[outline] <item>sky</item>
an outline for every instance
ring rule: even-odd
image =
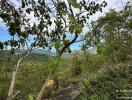
[[[107,2],[107,7],[103,9],[102,13],[98,12],[94,15],[91,17],[90,16],[89,23],[93,20],[95,21],[96,20],[100,17],[106,14],[110,9],[114,9],[118,10],[118,11],[122,9],[125,4],[128,0],[105,0]],[[5,27],[1,21],[1,18],[0,21],[0,41],[4,41],[12,38],[13,37],[9,36],[9,34],[6,27]],[[76,50],[80,49],[80,47],[82,44],[82,42],[78,42],[76,43],[75,43],[70,46],[72,50]],[[10,0],[14,5],[18,6],[20,4],[16,1],[18,0]],[[101,3],[99,2],[105,1],[103,0],[89,0],[91,1],[95,1]],[[87,32],[89,30],[85,27],[83,31],[83,32]],[[69,38],[73,38],[73,36],[69,34],[68,35]],[[80,40],[80,36],[79,38],[76,40]]]

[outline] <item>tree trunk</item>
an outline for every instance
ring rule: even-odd
[[[13,91],[15,83],[16,75],[16,71],[13,71],[12,78],[9,90],[8,95],[8,96],[7,100],[12,100],[13,98]]]
[[[50,73],[42,87],[38,95],[37,96],[36,100],[41,100],[42,97],[44,92],[47,85],[47,82],[51,77],[52,76],[51,73]]]
[[[13,100],[13,92],[15,84],[16,77],[18,68],[19,68],[20,64],[23,60],[24,58],[30,54],[31,50],[29,49],[25,54],[24,56],[20,58],[17,62],[17,64],[14,69],[12,74],[12,78],[10,86],[8,93],[8,95],[7,100]]]
[[[54,73],[56,71],[57,67],[56,68],[53,72],[53,73],[50,73],[42,87],[38,95],[37,96],[36,100],[41,100],[42,97],[45,90],[47,81],[51,78]],[[75,34],[75,36],[73,40],[63,47],[61,51],[58,55],[58,57],[59,57],[57,61],[56,66],[58,66],[60,58],[63,53],[65,49],[75,42],[78,37],[78,34]]]

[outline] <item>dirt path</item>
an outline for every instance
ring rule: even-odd
[[[52,98],[46,100],[75,100],[79,95],[80,94],[79,89],[81,87],[81,83],[74,83],[76,84],[69,85],[61,90],[59,92],[52,96]]]

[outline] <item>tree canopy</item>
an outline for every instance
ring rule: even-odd
[[[93,46],[97,48],[97,53],[101,53],[107,56],[108,57],[113,57],[113,56],[117,57],[118,61],[121,61],[130,55],[132,47],[131,45],[132,43],[132,33],[131,35],[132,29],[132,6],[131,2],[127,2],[126,6],[120,11],[117,11],[113,9],[104,16],[99,18],[98,20],[91,23],[92,27],[92,34],[89,34],[87,38],[86,44],[89,45]]]
[[[51,46],[55,47],[58,52],[64,45],[65,45],[69,42],[66,38],[66,34],[69,32],[72,34],[77,35],[82,32],[82,29],[87,22],[87,19],[92,15],[98,11],[102,11],[102,7],[104,7],[108,4],[104,1],[99,4],[92,1],[90,2],[83,0],[79,2],[75,0],[68,0],[64,1],[58,0],[23,0],[19,1],[20,5],[16,5],[14,4],[9,0],[1,0],[0,5],[0,17],[7,28],[9,32],[12,37],[17,36],[19,36],[17,40],[13,38],[10,40],[5,41],[4,43],[0,42],[0,48],[3,49],[5,45],[6,46],[16,47],[25,46],[28,40],[29,36],[33,36],[34,40],[31,44],[35,47],[40,47],[47,48],[47,47],[51,48]]]

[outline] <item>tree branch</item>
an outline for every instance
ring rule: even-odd
[[[8,95],[7,100],[13,100],[13,92],[15,84],[17,72],[21,62],[22,62],[24,58],[28,56],[31,52],[33,48],[34,43],[38,42],[37,41],[37,38],[35,42],[33,42],[24,55],[25,56],[23,56],[18,60],[16,65],[13,71],[12,76],[10,87],[8,93]]]
[[[50,73],[47,78],[42,87],[38,95],[37,96],[36,100],[41,100],[42,97],[45,90],[46,86],[48,80],[51,79],[51,78],[54,74],[56,70],[59,63],[60,58],[65,49],[71,45],[71,44],[75,42],[78,36],[76,33],[75,36],[73,40],[63,47],[60,53],[59,53],[57,61],[55,65],[56,69],[55,67],[54,71],[50,72]]]

